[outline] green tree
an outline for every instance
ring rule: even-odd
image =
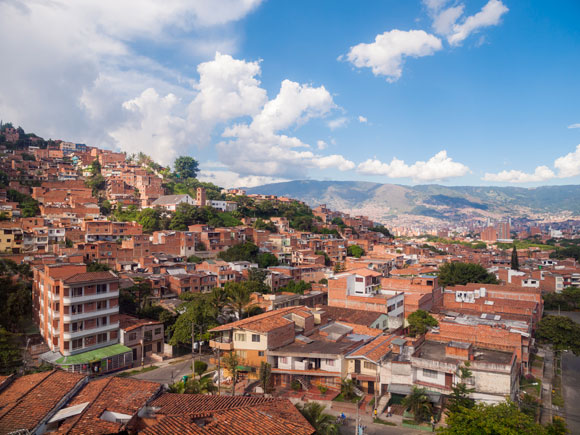
[[[162,212],[160,208],[145,208],[138,214],[137,222],[142,225],[144,232],[149,233],[155,231],[159,231],[161,228],[161,218]]]
[[[17,372],[20,367],[22,367],[22,354],[17,337],[0,326],[0,375],[6,376]]]
[[[412,413],[415,422],[418,423],[429,420],[432,414],[432,406],[430,402],[425,389],[413,386],[410,394],[403,399],[402,404],[406,410]]]
[[[353,380],[348,378],[344,378],[341,382],[341,393],[344,398],[344,399],[349,400],[353,399],[356,395],[355,390],[355,384]]]
[[[237,315],[237,319],[242,319],[244,311],[248,309],[250,305],[251,301],[251,292],[248,287],[245,286],[244,283],[228,282],[225,287],[225,289],[228,295],[228,305]]]
[[[572,311],[580,309],[580,288],[574,287],[567,287],[560,293],[548,293],[543,295],[544,303],[544,310],[555,310]]]
[[[240,244],[235,245],[226,250],[219,253],[218,256],[221,259],[228,262],[237,261],[242,261],[257,262],[257,258],[259,253],[259,249],[258,246],[250,242],[245,242]]]
[[[204,374],[208,367],[208,365],[205,361],[196,360],[194,363],[194,373],[200,377],[201,380],[203,374]]]
[[[512,251],[511,260],[511,269],[515,270],[519,270],[519,262],[516,245],[514,244]]]
[[[407,319],[409,326],[409,335],[414,337],[419,336],[427,332],[429,327],[434,327],[438,325],[438,321],[432,316],[427,312],[423,310],[417,310],[409,315]]]
[[[169,386],[169,392],[179,394],[209,394],[215,392],[217,388],[210,377],[206,376],[199,379],[193,378],[188,378],[185,382],[181,381],[175,383]]]
[[[438,275],[440,284],[446,287],[450,287],[458,285],[464,285],[468,283],[498,284],[499,282],[494,274],[488,272],[485,268],[478,264],[470,263],[455,263],[446,263],[442,266],[439,269]]]
[[[89,263],[87,266],[87,272],[96,272],[109,271],[112,269],[106,264],[102,263],[96,261]]]
[[[199,171],[199,163],[194,158],[187,156],[181,156],[176,159],[174,163],[174,171],[177,177],[183,179],[196,178],[197,174]]]
[[[352,257],[359,258],[364,255],[365,251],[359,246],[355,244],[356,245],[352,245],[348,246],[347,251],[347,255]]]
[[[315,430],[315,434],[320,435],[336,435],[339,433],[338,426],[336,423],[336,418],[330,414],[324,413],[325,406],[315,402],[309,402],[304,405],[296,405],[299,411]]]
[[[271,266],[277,266],[279,263],[278,258],[273,254],[268,252],[266,253],[262,253],[258,254],[257,259],[258,264],[259,268],[265,269]]]
[[[475,401],[468,396],[475,391],[475,389],[467,387],[466,381],[472,377],[472,373],[470,369],[470,362],[466,361],[463,366],[460,367],[460,382],[452,387],[452,393],[449,399],[448,406],[449,412],[457,412],[464,408],[473,408]]]
[[[268,393],[271,388],[271,366],[269,363],[262,361],[260,366],[259,377],[260,386],[262,387],[263,394]]]
[[[516,405],[512,402],[508,401],[492,405],[482,404],[478,404],[471,408],[464,408],[459,412],[453,412],[449,414],[446,420],[447,426],[438,430],[439,434],[452,435],[469,435],[492,434],[505,435],[538,434],[538,435],[547,433],[544,427],[535,423],[531,417],[520,411]]]
[[[199,327],[195,327],[195,335],[194,339],[197,341],[209,339],[209,334],[207,331],[212,328],[218,326],[217,317],[219,313],[217,307],[213,304],[209,295],[194,294],[192,299],[184,304],[185,311],[178,317],[175,323],[170,329],[171,337],[168,344],[190,346],[192,339],[192,325],[202,325],[204,330],[202,333]]]
[[[580,355],[580,324],[565,316],[548,315],[539,322],[536,334],[538,339],[544,342],[551,343],[555,350],[567,350],[572,351],[576,356]]]
[[[331,259],[330,258],[326,252],[321,250],[317,250],[316,252],[315,250],[315,255],[320,255],[324,256],[325,260],[325,266],[329,267],[332,263]]]
[[[236,394],[236,386],[238,378],[239,371],[239,367],[242,363],[241,358],[237,355],[235,351],[233,351],[228,353],[222,358],[222,362],[225,368],[229,371],[232,378],[233,389],[232,390],[232,395],[235,396]]]

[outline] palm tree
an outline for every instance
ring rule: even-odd
[[[251,293],[249,289],[241,283],[235,283],[231,282],[226,285],[226,289],[228,296],[229,301],[228,305],[237,313],[238,319],[242,319],[243,313],[245,308],[249,308],[251,301]]]
[[[316,402],[310,402],[302,406],[296,405],[298,409],[310,424],[312,425],[316,432],[314,433],[321,435],[334,435],[338,434],[338,427],[333,416],[323,412],[326,407]]]
[[[346,378],[341,381],[341,392],[343,397],[347,400],[348,400],[352,399],[355,395],[355,385],[353,380],[351,379]]]
[[[173,384],[169,386],[169,392],[179,394],[209,394],[214,392],[218,389],[214,384],[212,378],[209,376],[205,376],[200,379],[192,378],[188,379],[186,382],[180,381]]]
[[[209,296],[210,301],[213,306],[217,309],[217,315],[221,314],[222,309],[228,305],[229,300],[227,291],[225,289],[218,287],[214,287]]]
[[[424,388],[420,388],[413,386],[411,393],[403,399],[402,403],[405,408],[413,414],[415,422],[418,423],[428,420],[432,412],[432,406]]]

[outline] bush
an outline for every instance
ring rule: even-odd
[[[296,391],[300,391],[302,388],[302,386],[299,381],[295,380],[294,379],[291,383],[291,386],[292,390]]]
[[[324,395],[328,391],[328,387],[324,385],[319,385],[318,388],[320,392],[320,393]]]
[[[207,370],[208,366],[208,365],[206,362],[202,361],[195,361],[194,364],[194,373],[201,377],[202,374]]]

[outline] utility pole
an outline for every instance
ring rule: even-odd
[[[221,350],[218,346],[217,352],[218,356],[218,395],[221,395]]]
[[[193,374],[194,372],[194,363],[195,351],[194,347],[195,333],[195,325],[193,321],[192,320],[191,337],[191,347],[192,357],[191,368]]]

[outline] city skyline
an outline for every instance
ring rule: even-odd
[[[534,186],[549,184],[577,184],[580,180],[580,116],[572,98],[580,89],[573,73],[580,65],[577,53],[580,39],[576,24],[580,6],[571,1],[548,5],[537,2],[525,6],[512,1],[460,1],[368,2],[363,5],[345,2],[289,3],[257,0],[242,2],[175,2],[161,6],[148,2],[65,4],[28,4],[16,1],[0,4],[0,23],[11,35],[11,43],[0,47],[0,56],[10,60],[0,74],[0,117],[44,137],[58,138],[132,152],[144,152],[166,165],[179,155],[192,155],[201,162],[201,178],[223,186],[249,186],[292,179],[359,180],[403,184],[498,185]]]

